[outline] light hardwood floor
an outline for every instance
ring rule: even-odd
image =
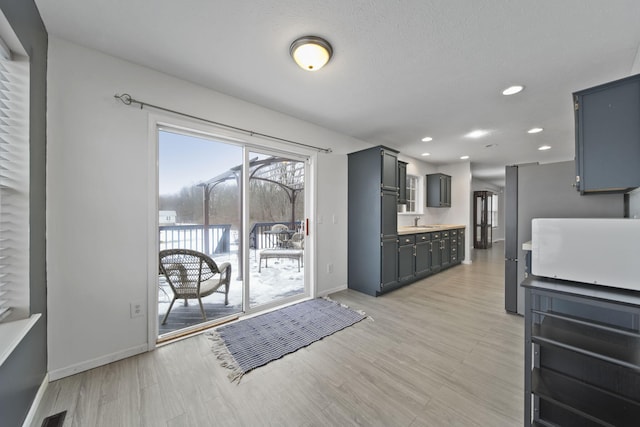
[[[496,244],[491,250],[475,251],[473,264],[458,266],[378,298],[348,290],[333,294],[332,298],[367,313],[374,321],[368,319],[245,375],[240,384],[231,384],[211,351],[208,339],[201,335],[164,346],[154,351],[53,382],[49,386],[32,425],[40,426],[45,416],[67,409],[66,426],[337,426],[365,425],[376,426],[519,426],[523,424],[523,318],[504,313],[503,290],[503,244]]]

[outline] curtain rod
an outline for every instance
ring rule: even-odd
[[[178,115],[233,130],[243,132],[251,136],[257,136],[277,141],[296,145],[314,149],[326,153],[332,153],[331,149],[319,147],[270,135],[218,122],[192,115],[138,100],[132,98],[129,94],[126,93],[122,94],[115,94],[114,97],[126,105],[136,104],[140,105],[141,110],[144,106]]]

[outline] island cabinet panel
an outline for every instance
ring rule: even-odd
[[[593,192],[625,192],[640,185],[640,109],[640,74],[574,93],[576,153],[576,187],[582,194]]]
[[[568,426],[637,426],[640,419],[640,292],[530,276],[522,283],[525,290],[525,426],[539,425]]]
[[[376,296],[398,286],[398,241],[397,230],[398,178],[397,151],[380,146],[348,154],[348,287],[370,295]]]

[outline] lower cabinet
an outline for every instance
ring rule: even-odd
[[[459,256],[460,246],[458,239],[460,235],[464,236],[464,229],[456,229],[427,233],[423,233],[399,235],[397,250],[397,284],[401,285],[410,283],[446,268],[460,263],[464,259]],[[455,238],[450,237],[455,234]]]
[[[398,286],[398,259],[397,255],[398,245],[397,239],[395,236],[391,238],[381,240],[381,275],[380,292],[385,292]]]
[[[525,361],[524,426],[638,426],[640,417],[640,293],[579,283],[529,276],[522,285],[525,289]]]
[[[399,236],[398,257],[398,281],[403,282],[412,279],[415,273],[415,235],[406,235],[404,236]]]
[[[432,264],[432,248],[431,233],[423,233],[415,235],[415,276],[423,276],[430,273]]]

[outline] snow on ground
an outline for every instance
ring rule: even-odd
[[[302,265],[299,273],[297,260],[285,258],[268,260],[268,267],[264,268],[264,261],[260,272],[258,272],[258,256],[256,250],[251,249],[250,258],[250,303],[252,307],[273,301],[279,298],[293,295],[304,291],[304,269]],[[242,306],[242,294],[243,282],[238,279],[238,260],[237,251],[220,256],[212,257],[216,263],[228,262],[232,263],[232,279],[229,292],[229,306],[234,306],[240,310]],[[163,315],[166,311],[172,298],[170,287],[160,277],[159,304],[159,315]],[[215,293],[203,299],[203,303],[212,303],[219,304],[224,302],[224,295]]]

